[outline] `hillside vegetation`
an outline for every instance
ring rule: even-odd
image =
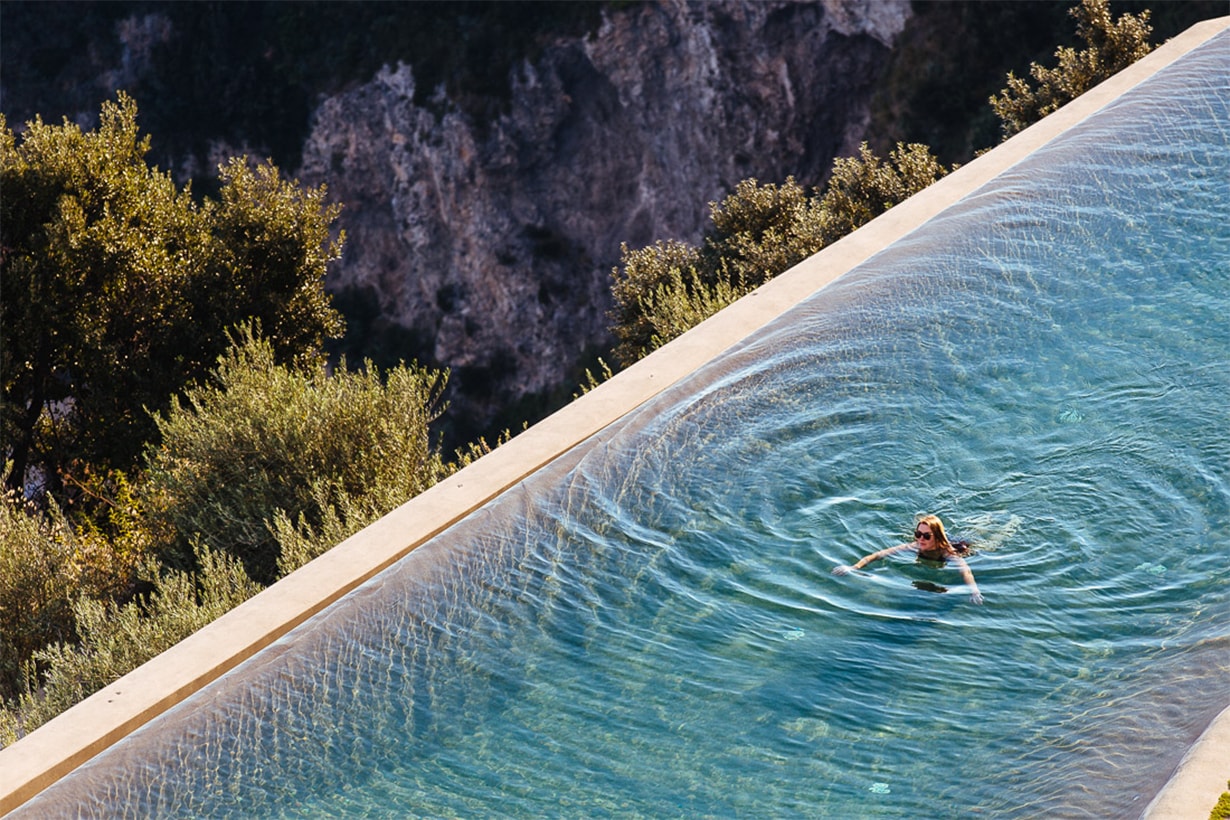
[[[949,171],[925,144],[898,145],[883,159],[863,144],[857,157],[836,160],[826,185],[805,193],[792,179],[780,186],[746,180],[723,203],[711,204],[712,226],[698,248],[676,240],[634,250],[625,246],[621,266],[613,272],[614,331],[621,342],[614,352],[620,364],[625,366],[664,344],[713,313],[931,184]],[[1054,53],[1058,64],[1051,69],[1034,62],[1029,68],[1032,83],[1009,72],[1007,86],[989,101],[1000,122],[1003,140],[1012,136],[1151,51],[1149,11],[1113,18],[1107,0],[1086,0],[1069,11],[1084,49],[1061,47]]]

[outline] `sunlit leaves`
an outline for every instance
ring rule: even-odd
[[[0,259],[0,371],[3,383],[2,423],[6,457],[14,462],[8,485],[61,491],[71,477],[93,470],[131,469],[156,432],[151,413],[168,407],[171,397],[207,373],[228,343],[227,332],[245,321],[259,320],[282,361],[314,355],[325,339],[340,332],[340,320],[322,289],[326,265],[338,256],[341,238],[329,235],[338,210],[324,205],[324,192],[283,180],[271,164],[252,168],[240,158],[223,167],[220,199],[201,202],[145,160],[151,140],[138,132],[136,102],[123,94],[102,106],[98,129],[87,131],[68,121],[55,127],[35,118],[18,138],[0,118],[0,166],[4,195],[0,202],[4,234]]]
[[[1081,51],[1066,46],[1056,50],[1057,65],[1051,69],[1032,62],[1029,73],[1036,85],[1009,72],[1006,88],[989,100],[1000,120],[1005,138],[1012,136],[1056,110],[1147,54],[1152,48],[1148,41],[1153,29],[1149,24],[1150,12],[1146,10],[1137,15],[1125,14],[1115,21],[1110,13],[1108,0],[1082,0],[1081,4],[1068,12],[1077,20],[1077,36],[1088,45]]]
[[[623,248],[622,267],[613,271],[613,331],[619,340],[615,356],[627,366],[742,296],[919,191],[948,172],[924,145],[898,145],[884,161],[863,144],[857,157],[836,159],[827,187],[809,194],[790,177],[782,185],[761,184],[755,179],[744,180],[722,203],[711,203],[712,227],[699,248],[674,240],[639,249]]]
[[[297,367],[279,365],[271,343],[245,330],[218,364],[210,383],[189,390],[184,400],[174,399],[168,412],[158,419],[162,442],[149,452],[149,495],[157,500],[154,515],[178,534],[166,557],[182,566],[191,559],[191,538],[200,537],[211,548],[224,550],[242,559],[252,577],[267,583],[277,578],[279,547],[273,524],[276,514],[307,531],[324,526],[334,508],[358,505],[375,492],[386,500],[375,507],[382,514],[435,483],[447,471],[428,429],[437,416],[445,375],[415,366],[398,366],[382,376],[373,369],[328,371],[320,360]]]

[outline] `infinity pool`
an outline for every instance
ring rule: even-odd
[[[1230,93],[1230,36],[1221,34],[795,309],[761,334],[448,531],[255,658],[65,778],[18,813],[33,816],[511,816],[1126,817],[1141,812],[1204,725],[1230,701]],[[918,513],[938,512],[954,535],[979,545],[970,562],[986,601],[974,607],[956,571],[891,558],[845,578],[829,572],[867,552],[906,540]]]

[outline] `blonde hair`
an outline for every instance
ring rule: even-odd
[[[938,516],[929,514],[917,518],[915,528],[920,524],[925,524],[929,526],[933,538],[938,546],[942,547],[945,553],[950,553],[955,552],[955,548],[951,544],[946,535],[943,523]]]

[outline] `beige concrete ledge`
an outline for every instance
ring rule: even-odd
[[[1182,760],[1171,778],[1146,809],[1143,815],[1144,820],[1207,820],[1230,779],[1230,706],[1226,707],[1210,724]]]
[[[104,749],[222,675],[483,504],[683,378],[883,248],[891,244],[1158,71],[1229,26],[1230,17],[1199,24],[1057,112],[788,271],[442,483],[425,492],[190,637],[0,752],[0,813],[11,811]]]

